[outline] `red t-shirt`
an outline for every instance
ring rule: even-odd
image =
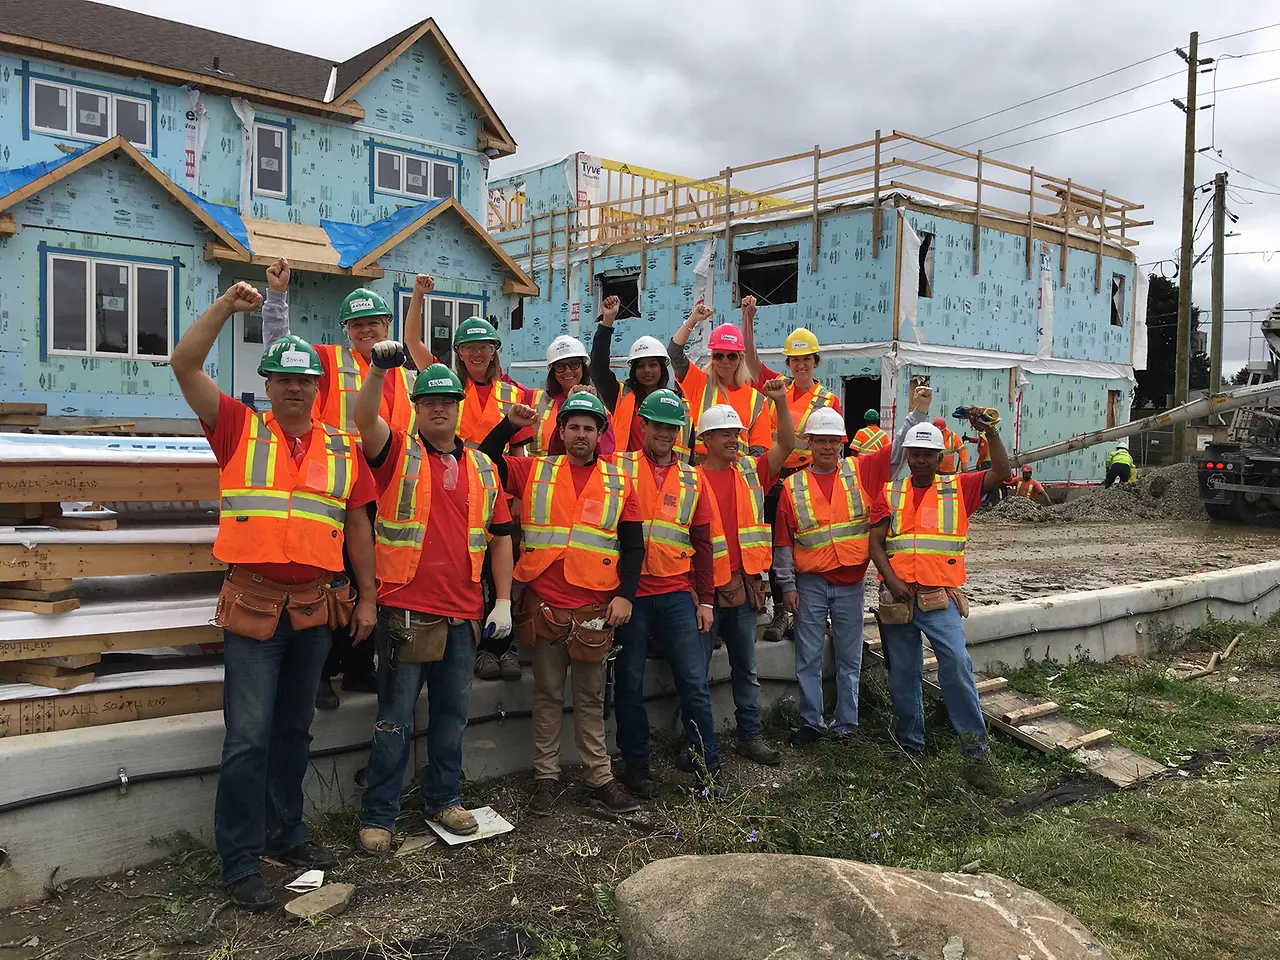
[[[752,384],[757,390],[761,390],[765,382],[782,377],[789,377],[790,373],[780,373],[773,371],[761,360],[761,374]],[[791,390],[791,403],[798,401],[805,391],[800,390],[793,384]],[[837,397],[831,407],[837,412],[841,412],[841,404]]]
[[[629,452],[643,450],[644,444],[644,435],[643,420],[638,414],[632,416],[627,443],[625,450]]]
[[[527,387],[513,380],[507,375],[503,373],[501,380],[519,389],[520,393],[519,402],[526,405],[532,405],[534,399],[533,392]],[[482,408],[487,407],[493,388],[492,384],[482,384],[472,381]],[[530,427],[520,431],[509,441],[509,446],[513,447],[528,441],[534,436],[534,428]]]
[[[967,473],[957,474],[966,513],[971,516],[982,504],[984,478],[987,471],[976,471]],[[889,509],[884,496],[883,482],[877,489],[876,497],[871,510],[870,520],[873,526],[890,517]],[[928,487],[912,487],[913,497],[913,508],[918,508]]]
[[[692,563],[690,573],[667,577],[662,577],[642,572],[637,592],[637,597],[657,595],[689,590],[694,580]],[[708,498],[699,496],[697,500],[690,526],[710,525],[713,515]],[[656,465],[647,455],[639,458],[642,469],[648,468],[652,473],[656,487],[661,490],[669,470],[674,467],[675,461],[665,466]],[[713,576],[708,568],[706,585],[695,583],[701,602],[711,602],[714,595]]]
[[[472,581],[469,554],[469,474],[459,449],[455,448],[455,462],[451,467],[445,463],[445,458],[427,444],[431,475],[431,507],[419,562],[413,580],[379,599],[379,603],[434,615],[476,620],[484,617],[481,583]],[[405,433],[393,433],[381,464],[371,469],[379,491],[383,493],[393,480],[406,437]],[[506,497],[497,496],[489,529],[511,522]]]
[[[234,456],[244,429],[246,418],[251,415],[250,409],[242,402],[226,394],[221,394],[216,425],[212,428],[202,421],[201,425],[220,468],[224,467]],[[296,563],[264,563],[260,564],[237,564],[245,569],[278,583],[297,584],[312,582],[336,571],[327,571],[319,567]],[[356,455],[357,473],[346,506],[348,511],[364,507],[378,498],[372,477],[362,457]],[[309,433],[302,437],[290,437],[292,454],[295,464],[300,465],[309,448],[311,437]]]
[[[559,558],[528,584],[546,604],[563,609],[574,609],[578,607],[606,602],[614,596],[614,591],[595,591],[570,583],[565,579],[563,558]],[[536,459],[529,457],[508,457],[506,463],[508,476],[506,490],[512,497],[523,499]],[[593,464],[569,466],[576,493],[579,497],[597,467]],[[625,501],[620,521],[640,522],[643,518],[634,493]]]
[[[323,373],[319,381],[319,404],[322,411],[327,403],[330,385],[336,380],[332,366],[334,354],[327,350],[318,350]],[[392,370],[384,377],[383,392],[383,401],[384,409],[391,410],[398,399],[402,402],[406,402],[406,398],[402,396],[397,399],[397,394],[403,381],[398,370]]]
[[[739,572],[742,568],[741,549],[737,532],[739,528],[736,495],[736,470],[732,467],[722,470],[710,470],[704,461],[702,468],[705,478],[713,493],[726,540],[731,572]],[[768,453],[754,458],[762,488],[767,491],[775,478],[769,472]]]
[[[790,496],[784,493],[779,500],[774,529],[774,546],[793,547],[797,523]],[[854,566],[841,566],[822,574],[827,582],[834,585],[853,585],[862,581],[866,575],[867,561]],[[829,502],[832,496],[837,471],[823,474],[810,471],[813,481]],[[861,457],[854,461],[860,480],[864,485],[864,490],[868,489],[862,475]]]

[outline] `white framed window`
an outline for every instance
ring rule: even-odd
[[[104,141],[118,134],[143,150],[151,150],[151,101],[133,96],[38,79],[30,79],[30,128],[33,132],[69,136],[81,140]]]
[[[446,296],[426,296],[424,300],[424,339],[433,355],[441,362],[449,365],[452,354],[453,337],[459,323],[481,315],[481,301],[455,298]],[[411,292],[404,291],[400,293],[400,314],[402,325],[407,317],[411,299]]]
[[[415,199],[448,198],[456,196],[456,165],[450,162],[435,160],[383,147],[374,147],[374,168],[375,188],[377,192],[404,195]]]
[[[271,124],[255,123],[253,128],[254,156],[253,193],[287,199],[288,189],[288,130],[284,127]]]
[[[51,354],[90,356],[125,359],[167,360],[172,349],[173,266],[52,253],[48,254],[46,299],[48,350]]]

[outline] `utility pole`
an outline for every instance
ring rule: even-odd
[[[1176,50],[1187,62],[1187,99],[1185,105],[1175,103],[1184,109],[1186,117],[1185,134],[1181,250],[1179,272],[1179,295],[1176,355],[1174,378],[1174,406],[1187,402],[1188,395],[1192,294],[1193,250],[1195,183],[1197,89],[1198,59],[1198,32],[1191,32],[1187,52]],[[1174,434],[1175,461],[1180,462],[1185,459],[1185,430],[1176,430]]]
[[[1213,203],[1212,303],[1212,321],[1210,343],[1210,394],[1218,394],[1221,389],[1221,375],[1223,340],[1224,284],[1224,242],[1225,234],[1227,174],[1222,172],[1215,175]]]

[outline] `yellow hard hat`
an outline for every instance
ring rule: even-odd
[[[787,336],[783,349],[784,356],[788,357],[809,355],[818,353],[820,349],[817,337],[807,328],[799,327],[794,330]]]

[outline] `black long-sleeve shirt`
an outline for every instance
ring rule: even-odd
[[[613,328],[605,325],[598,320],[593,337],[590,354],[589,367],[591,379],[605,407],[611,411],[615,408],[620,392],[620,383],[610,367],[611,347]]]

